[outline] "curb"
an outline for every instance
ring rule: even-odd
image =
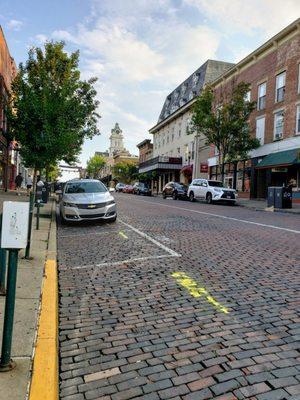
[[[58,292],[57,269],[56,260],[48,259],[45,265],[45,273],[42,292],[41,309],[39,321],[39,326],[37,336],[30,391],[29,400],[58,400]]]
[[[58,279],[56,257],[56,232],[55,209],[55,204],[52,213],[51,227],[49,237],[47,259],[45,263],[44,276],[42,285],[40,311],[33,363],[33,367],[29,395],[29,400],[59,400],[58,361]]]

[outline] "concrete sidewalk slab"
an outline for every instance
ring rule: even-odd
[[[37,322],[40,304],[41,290],[45,263],[47,255],[49,244],[50,231],[56,229],[55,222],[55,203],[51,201],[41,209],[41,214],[49,216],[53,214],[53,218],[40,218],[40,228],[37,232],[35,228],[35,217],[33,223],[31,250],[32,261],[23,259],[24,251],[20,252],[19,259],[17,281],[15,313],[12,349],[12,357],[17,364],[16,368],[12,371],[0,374],[0,400],[19,400],[27,398],[31,374],[33,352],[36,338]],[[6,200],[15,201],[28,201],[28,197],[24,195],[18,196],[2,192],[0,195],[0,203]],[[5,297],[0,297],[0,336],[2,341],[2,335],[3,315],[5,303]]]

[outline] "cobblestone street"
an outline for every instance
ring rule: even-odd
[[[63,400],[121,400],[141,398],[147,400],[181,399],[188,400],[214,399],[225,400],[244,399],[261,400],[300,399],[300,357],[299,350],[300,328],[300,284],[299,277],[300,255],[300,216],[296,215],[249,210],[244,208],[141,197],[115,193],[118,210],[117,223],[58,226],[58,253],[60,296],[60,395]]]

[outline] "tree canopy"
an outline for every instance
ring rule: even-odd
[[[86,170],[90,177],[95,178],[99,178],[100,173],[101,169],[105,166],[106,162],[104,157],[96,154],[88,160]]]
[[[120,181],[124,182],[125,183],[131,183],[133,180],[138,179],[138,168],[136,164],[132,162],[128,161],[128,162],[123,161],[123,162],[116,163],[112,169],[115,177],[116,178]]]
[[[98,133],[97,122],[99,116],[97,112],[98,102],[95,98],[97,93],[93,86],[97,78],[92,78],[86,81],[80,79],[80,72],[78,68],[79,58],[79,51],[69,54],[64,49],[64,42],[46,42],[43,48],[32,48],[28,54],[28,59],[24,65],[20,64],[18,73],[12,85],[11,102],[11,111],[9,115],[9,123],[10,129],[14,136],[21,144],[20,151],[26,166],[41,169],[50,164],[55,165],[58,161],[63,160],[69,163],[75,161],[85,138],[91,138]]]
[[[208,86],[204,89],[196,101],[194,105],[190,128],[188,133],[204,134],[207,144],[213,144],[217,148],[219,156],[219,163],[222,168],[222,178],[224,181],[224,166],[226,162],[237,162],[238,160],[247,158],[249,151],[256,148],[260,145],[259,141],[251,135],[249,120],[250,115],[256,106],[256,103],[247,100],[247,94],[250,88],[248,84],[241,82],[233,88],[231,93],[226,97],[217,97],[213,89]]]

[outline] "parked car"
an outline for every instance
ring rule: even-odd
[[[60,203],[59,202],[60,214],[62,223],[69,221],[98,220],[104,220],[108,222],[112,222],[116,220],[117,216],[116,204],[114,198],[103,183],[97,180],[87,179],[81,180],[76,180],[68,181],[65,185],[61,194]]]
[[[123,183],[117,183],[116,187],[115,188],[116,192],[123,192],[123,190],[126,185]]]
[[[208,204],[219,201],[226,201],[227,203],[236,204],[237,194],[236,190],[224,187],[222,182],[213,180],[201,179],[194,179],[189,187],[188,192],[188,196],[191,202],[197,199],[205,199]]]
[[[152,193],[150,188],[146,183],[140,182],[136,182],[133,186],[133,193],[139,195],[146,195],[151,196]]]
[[[123,193],[133,193],[133,186],[131,185],[125,185],[125,187],[123,189]]]
[[[172,197],[174,200],[181,199],[187,199],[187,195],[188,187],[185,185],[181,183],[175,182],[168,182],[164,187],[162,192],[164,200],[165,199],[168,197]]]

